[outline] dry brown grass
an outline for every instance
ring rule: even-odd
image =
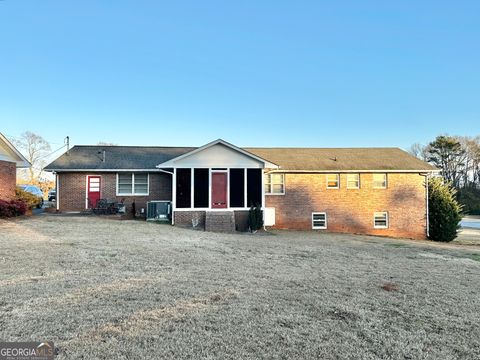
[[[58,359],[199,359],[287,359],[304,358],[319,359],[480,359],[480,265],[478,248],[474,246],[441,245],[424,242],[309,232],[277,232],[269,235],[213,234],[136,221],[115,221],[94,217],[63,217],[45,215],[36,217],[0,222],[0,340],[53,340],[61,351]]]

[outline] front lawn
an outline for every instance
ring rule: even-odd
[[[7,221],[0,219],[0,341],[53,340],[60,351],[59,359],[200,359],[292,359],[299,358],[322,359],[480,359],[480,261],[478,248],[372,237],[308,232],[277,232],[273,234],[215,234],[138,221],[124,221],[93,217],[62,217],[51,214]]]

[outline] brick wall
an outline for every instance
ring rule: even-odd
[[[149,196],[116,196],[116,173],[59,173],[59,190],[57,194],[60,211],[83,211],[86,207],[86,179],[88,175],[101,176],[101,198],[114,199],[118,201],[125,199],[126,211],[131,211],[133,201],[135,201],[137,211],[144,207],[146,212],[146,202],[154,200],[171,200],[171,175],[163,173],[150,173],[149,178]]]
[[[285,195],[266,195],[266,207],[276,207],[276,227],[286,229],[312,229],[311,216],[312,212],[326,212],[328,220],[327,231],[337,232],[358,233],[396,237],[425,238],[425,198],[424,177],[417,174],[388,174],[388,189],[373,189],[372,184],[372,174],[360,174],[360,189],[346,189],[346,174],[340,174],[340,189],[326,189],[326,174],[285,174]],[[389,229],[374,229],[374,212],[387,211],[389,215]]]
[[[0,199],[10,199],[15,196],[16,180],[16,165],[14,162],[0,161]]]
[[[205,229],[205,225],[206,211],[197,210],[199,211],[191,210],[193,211],[174,211],[174,225],[188,228],[192,228],[204,230]]]
[[[174,218],[175,225],[187,228],[193,228],[192,221],[193,219],[197,224],[195,228],[198,229],[210,231],[222,231],[229,232],[233,229],[240,231],[248,231],[248,211],[240,210],[235,210],[233,216],[234,216],[233,221],[234,221],[233,228],[229,217],[215,220],[210,222],[209,226],[206,226],[206,220],[207,212],[204,210],[192,210],[190,211],[175,211]],[[211,211],[208,213],[218,214],[222,214],[225,212],[219,211]],[[212,227],[215,222],[217,226],[216,228]],[[228,212],[228,216],[231,216],[231,212]]]

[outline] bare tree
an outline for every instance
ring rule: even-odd
[[[27,171],[27,177],[30,182],[34,182],[41,176],[43,168],[45,164],[45,157],[51,152],[51,147],[49,143],[41,136],[29,131],[25,131],[27,132],[22,133],[19,139],[12,140],[17,148],[19,148],[23,152],[27,159],[32,165]]]
[[[411,145],[411,146],[407,151],[412,155],[424,161],[428,161],[428,146],[423,145],[419,143],[415,143]]]
[[[117,146],[118,144],[108,142],[100,141],[97,144],[97,145],[102,146]]]
[[[459,137],[459,140],[465,150],[465,164],[463,172],[463,186],[478,187],[480,180],[480,136],[474,138],[468,137]]]

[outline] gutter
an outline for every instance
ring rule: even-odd
[[[391,170],[387,169],[379,170],[362,170],[354,169],[344,170],[346,169],[338,170],[302,170],[276,169],[271,170],[264,173],[322,173],[419,173],[423,176],[423,172],[428,171],[430,175],[430,173],[439,173],[441,170],[424,170],[426,169],[420,170],[421,169],[415,170]]]

